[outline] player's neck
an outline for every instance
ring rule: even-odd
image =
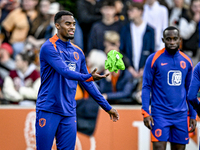
[[[67,39],[63,37],[58,33],[57,35],[59,39],[63,41],[64,42],[69,42],[69,39]]]
[[[170,49],[166,47],[167,48],[165,48],[170,55],[175,55],[176,53],[179,49],[179,48],[174,49]]]

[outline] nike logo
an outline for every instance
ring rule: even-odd
[[[161,66],[167,65],[169,63],[161,63]]]
[[[188,140],[190,138],[185,138],[185,140]]]

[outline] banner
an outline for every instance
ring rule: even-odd
[[[120,117],[119,122],[111,122],[110,117],[104,110],[100,109],[98,114],[96,127],[93,136],[88,136],[81,133],[77,133],[76,150],[152,150],[152,145],[150,139],[150,131],[145,127],[143,123],[143,119],[141,113],[141,106],[113,106],[118,110]],[[0,106],[0,116],[1,120],[0,127],[0,150],[35,150],[35,108],[14,107],[4,106]],[[187,146],[186,150],[198,150],[198,126],[197,128],[195,134],[191,139],[190,137],[190,142]],[[53,145],[52,150],[56,150],[55,140]],[[171,150],[169,144],[167,146],[167,150]],[[198,125],[200,124],[200,120],[198,118]]]

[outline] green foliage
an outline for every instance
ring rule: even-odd
[[[69,11],[73,13],[76,18],[76,1],[78,0],[55,0],[58,2],[64,7],[64,9]]]

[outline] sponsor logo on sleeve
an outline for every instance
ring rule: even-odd
[[[65,61],[65,62],[67,65],[69,69],[69,70],[74,71],[76,70],[76,63],[74,62],[69,61]]]

